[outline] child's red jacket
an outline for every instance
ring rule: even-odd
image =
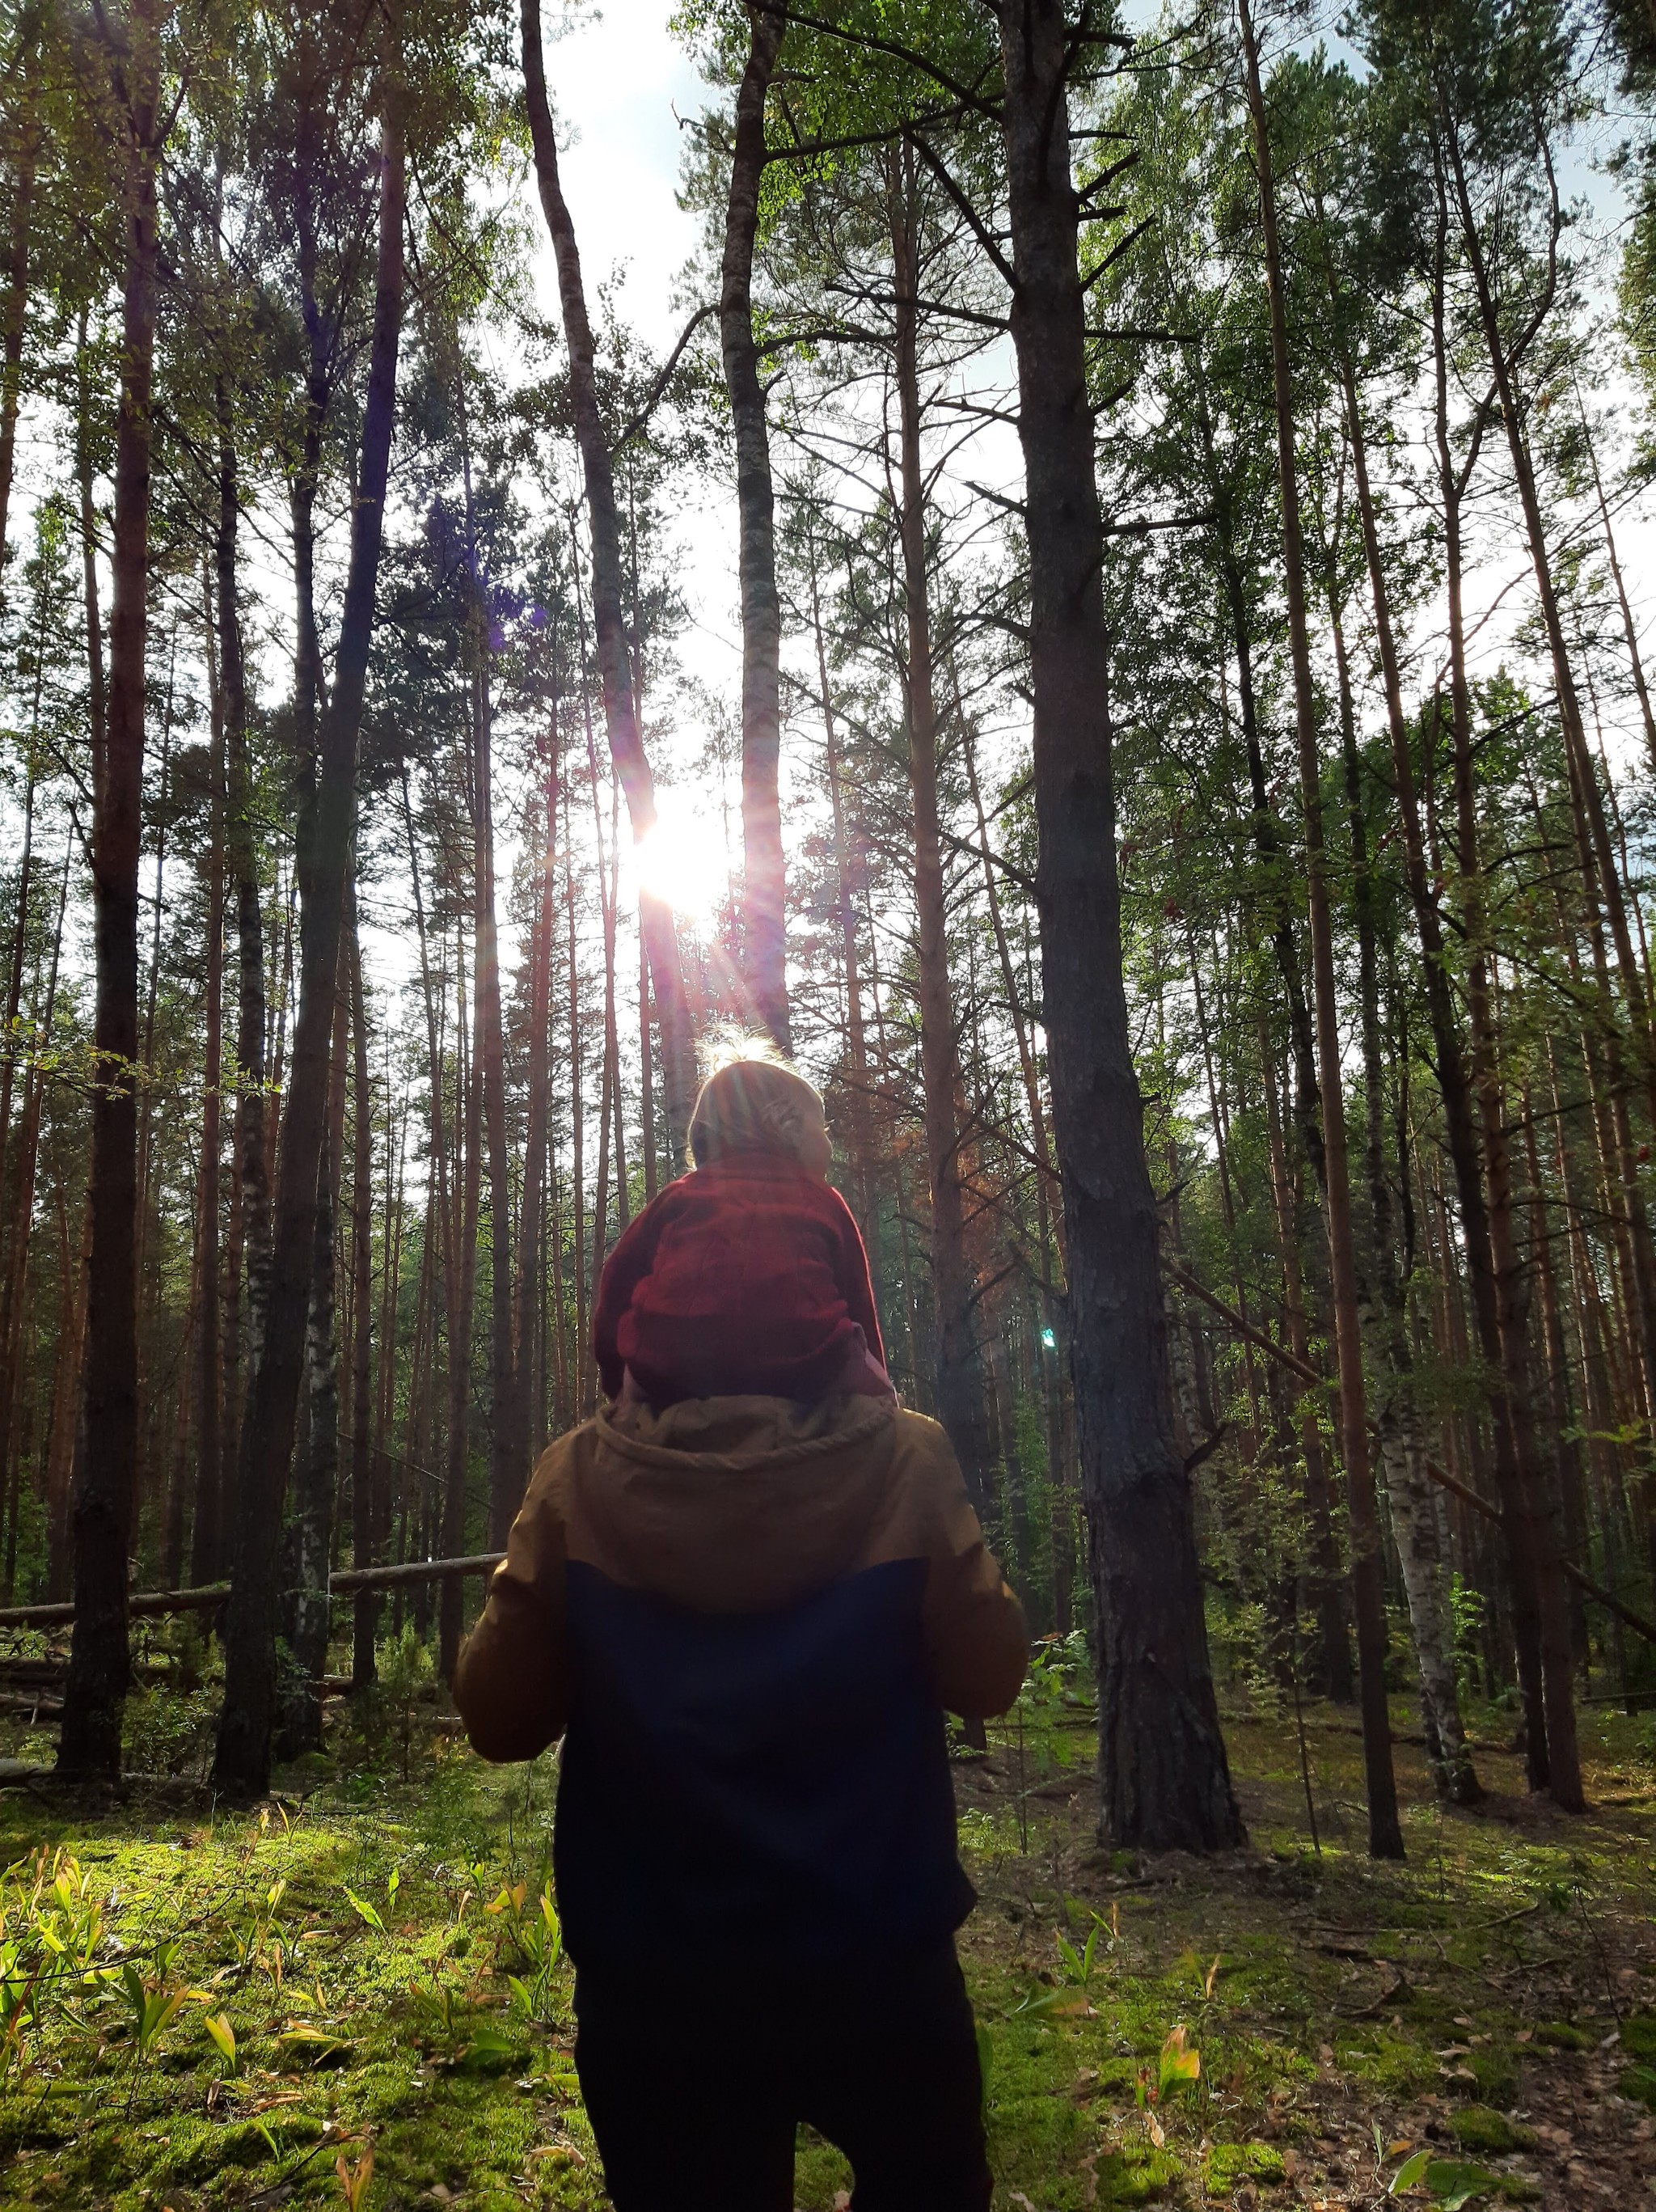
[[[875,1361],[884,1362],[864,1247],[855,1221],[840,1194],[786,1158],[743,1152],[712,1162],[669,1185],[624,1232],[604,1267],[594,1313],[594,1348],[604,1391],[615,1400],[629,1367],[646,1396],[658,1407],[685,1398],[753,1395],[815,1401],[828,1392],[846,1363],[858,1328]]]

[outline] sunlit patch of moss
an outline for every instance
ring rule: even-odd
[[[826,2212],[839,2192],[850,2191],[852,2180],[851,2168],[842,2154],[809,2129],[801,2129],[797,2142],[794,2202],[802,2212]]]
[[[1170,2151],[1146,2144],[1114,2147],[1101,2153],[1095,2164],[1097,2202],[1101,2207],[1125,2207],[1148,2203],[1161,2198],[1185,2175],[1183,2161]]]
[[[1282,2152],[1271,2144],[1256,2141],[1240,2143],[1216,2144],[1210,2148],[1204,2166],[1204,2179],[1208,2189],[1223,2193],[1234,2190],[1240,2182],[1250,2180],[1267,2185],[1277,2185],[1286,2179],[1285,2163]]]
[[[1341,2045],[1341,2057],[1350,2070],[1390,2100],[1404,2103],[1436,2085],[1441,2063],[1431,2048],[1409,2036],[1384,2027],[1371,2031],[1360,2041],[1355,2039]]]
[[[1533,2148],[1537,2139],[1533,2131],[1508,2119],[1505,2114],[1483,2105],[1469,2105],[1451,2114],[1448,2124],[1460,2149],[1488,2155],[1501,2155]]]

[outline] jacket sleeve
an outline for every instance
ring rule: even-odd
[[[491,1762],[534,1759],[561,1734],[567,1718],[568,1670],[565,1631],[565,1528],[557,1498],[557,1479],[569,1442],[563,1437],[544,1453],[508,1536],[506,1559],[491,1577],[484,1610],[459,1653],[452,1692],[474,1750]]]
[[[945,1709],[964,1718],[989,1718],[1007,1711],[1016,1699],[1027,1670],[1028,1631],[1021,1604],[1006,1583],[986,1544],[952,1449],[939,1431],[927,1461],[929,1571],[922,1617],[926,1654],[935,1694]]]
[[[638,1285],[651,1271],[664,1224],[663,1201],[670,1196],[670,1185],[625,1229],[604,1263],[593,1309],[592,1333],[594,1353],[606,1398],[613,1401],[620,1395],[624,1378],[624,1364],[618,1345],[618,1329]]]

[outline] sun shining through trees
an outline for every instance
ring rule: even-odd
[[[637,888],[668,905],[679,921],[699,934],[706,934],[728,905],[731,891],[726,849],[719,833],[670,791],[657,791],[657,819],[643,838],[630,848],[631,866]]]

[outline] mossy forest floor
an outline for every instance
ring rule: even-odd
[[[1438,1809],[1418,1750],[1400,1748],[1408,1863],[1374,1866],[1364,1858],[1357,1740],[1350,1717],[1320,1707],[1307,1717],[1321,1855],[1312,1849],[1295,1728],[1276,1716],[1232,1711],[1228,1731],[1253,1843],[1221,1863],[1101,1854],[1092,1838],[1089,1735],[1047,1704],[1037,1729],[994,1731],[989,1757],[957,1766],[963,1841],[982,1900],[961,1942],[986,2039],[997,2212],[1133,2205],[1344,2208],[1533,2203],[1554,2208],[1656,2203],[1656,1765],[1647,1723],[1595,1709],[1585,1726],[1593,1813],[1573,1821],[1527,1798],[1497,1715],[1478,1729],[1489,1802],[1471,1814]],[[571,2068],[570,1990],[544,1871],[555,1765],[491,1771],[440,1727],[375,1762],[360,1738],[253,1816],[227,1814],[193,1784],[136,1781],[118,1805],[70,1803],[52,1787],[13,1779],[0,1792],[0,2204],[207,2212],[207,2208],[603,2206],[605,2198]],[[802,2141],[795,2197],[810,2212],[843,2203],[850,2176],[826,2145]],[[655,1930],[664,1965],[676,1938]]]

